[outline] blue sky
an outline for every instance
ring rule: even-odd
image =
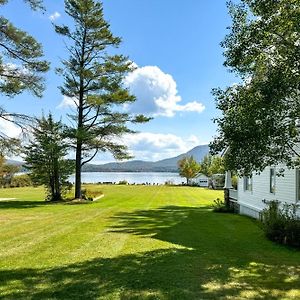
[[[174,0],[103,0],[105,18],[111,25],[112,32],[124,39],[119,52],[128,56],[139,68],[127,78],[125,83],[136,95],[138,100],[131,110],[137,112],[141,112],[154,116],[153,120],[147,124],[140,125],[135,128],[141,132],[125,139],[135,159],[156,160],[180,154],[199,144],[210,142],[217,131],[212,119],[218,115],[211,92],[212,88],[229,86],[237,80],[223,65],[222,49],[219,44],[224,37],[231,22],[227,12],[226,0],[188,0],[184,1]],[[60,65],[60,58],[68,57],[62,39],[55,34],[50,19],[55,19],[55,23],[61,24],[69,21],[64,13],[64,5],[62,0],[45,0],[47,11],[44,13],[31,11],[27,6],[18,0],[10,0],[8,5],[3,6],[1,14],[12,21],[15,25],[27,31],[43,44],[46,58],[51,62],[51,70],[46,76],[47,89],[42,99],[38,99],[26,93],[9,100],[1,95],[1,102],[9,111],[20,112],[37,116],[50,111],[58,118],[62,117],[65,121],[65,116],[70,110],[57,88],[61,84],[61,80],[53,70]],[[111,157],[102,153],[95,161],[100,163],[110,161]]]

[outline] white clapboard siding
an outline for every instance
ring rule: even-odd
[[[297,194],[296,181],[296,169],[289,169],[282,165],[280,165],[275,167],[275,173],[277,173],[281,168],[285,169],[283,177],[275,176],[275,193],[270,193],[270,167],[268,167],[262,172],[259,175],[254,173],[252,176],[252,191],[244,191],[244,179],[239,177],[238,188],[238,202],[240,205],[240,213],[252,216],[257,218],[261,210],[265,208],[265,204],[263,203],[263,199],[268,201],[273,200],[277,200],[281,202],[296,203]]]
[[[208,177],[202,174],[199,174],[198,176],[192,179],[191,178],[191,183],[195,184],[201,187],[208,187],[209,183],[209,181]]]

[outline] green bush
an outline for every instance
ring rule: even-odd
[[[83,201],[84,200],[94,201],[93,200],[93,199],[88,193],[87,189],[82,189],[81,192]]]
[[[169,186],[173,186],[174,184],[175,183],[171,180],[166,180],[168,181],[165,181],[164,185]]]
[[[278,243],[295,247],[300,248],[300,219],[297,214],[297,210],[299,207],[299,205],[293,204],[286,204],[280,205],[280,201],[272,200],[274,201],[265,202],[268,206],[262,211],[261,216],[262,227],[265,233],[266,237],[273,241]]]
[[[120,185],[128,185],[128,182],[126,180],[122,180],[117,183]]]
[[[223,189],[225,182],[225,175],[223,174],[213,174],[211,177],[211,183],[210,183],[212,188],[215,189]]]
[[[94,201],[92,200],[103,193],[99,191],[88,190],[86,189],[82,189],[82,198],[83,200]]]
[[[230,213],[234,212],[234,209],[231,207],[226,206],[224,201],[219,198],[218,198],[213,201],[215,203],[212,206],[214,212],[219,212]]]
[[[21,175],[15,175],[11,180],[10,187],[21,187],[32,186],[33,184],[28,174],[25,174]]]
[[[235,190],[237,190],[238,186],[238,176],[234,175],[233,177],[232,175],[232,185]]]

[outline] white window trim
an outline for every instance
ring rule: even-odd
[[[300,181],[300,169],[298,168],[294,169],[296,170],[295,174],[296,180],[295,179],[296,185],[296,194],[295,199],[296,201],[295,200],[296,203],[300,202],[300,185],[299,187],[300,183],[299,185]]]
[[[251,192],[252,194],[253,190],[253,176],[249,177],[245,176],[243,178],[244,183],[243,181],[244,192]],[[249,185],[251,185],[251,189],[247,188],[246,189],[247,184],[246,181],[247,183],[250,177],[251,184]]]
[[[275,167],[270,167],[269,172],[269,193],[273,195],[277,194],[276,193],[276,171]],[[274,190],[272,193],[271,182],[272,184],[271,177],[271,170],[274,170],[273,177],[274,175]]]

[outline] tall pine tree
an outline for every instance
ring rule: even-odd
[[[12,97],[26,90],[32,93],[40,98],[45,87],[43,75],[49,68],[49,63],[42,59],[43,55],[42,46],[34,38],[24,31],[16,27],[6,18],[0,15],[0,94],[8,97]],[[23,114],[8,112],[0,105],[0,118],[6,121],[14,124],[22,129],[27,125],[31,118]],[[0,132],[0,149],[4,151],[13,145],[17,145],[17,141],[7,136],[4,132]],[[33,10],[42,9],[42,0],[23,0],[29,4]],[[0,7],[8,2],[8,0],[0,0]]]
[[[135,98],[123,85],[124,76],[133,70],[131,62],[124,55],[108,55],[108,51],[120,45],[121,39],[111,33],[109,24],[104,20],[102,4],[94,0],[65,0],[65,12],[72,19],[74,26],[55,26],[56,32],[67,38],[69,58],[63,61],[64,68],[60,70],[64,78],[64,84],[61,88],[62,95],[72,98],[77,111],[71,117],[77,123],[70,131],[70,136],[76,150],[76,165],[75,198],[81,198],[81,169],[84,164],[92,160],[99,151],[110,151],[116,159],[128,158],[127,147],[117,140],[122,134],[134,132],[128,128],[128,122],[139,123],[149,121],[142,115],[131,115],[123,111],[124,104],[134,102]]]
[[[44,88],[43,75],[49,68],[49,63],[42,59],[43,53],[42,46],[34,38],[24,31],[14,26],[9,20],[0,15],[0,93],[10,97],[14,96],[26,90],[30,91],[36,96],[41,97]],[[41,9],[42,2],[38,0],[27,0],[33,10]],[[0,7],[9,1],[0,0]]]

